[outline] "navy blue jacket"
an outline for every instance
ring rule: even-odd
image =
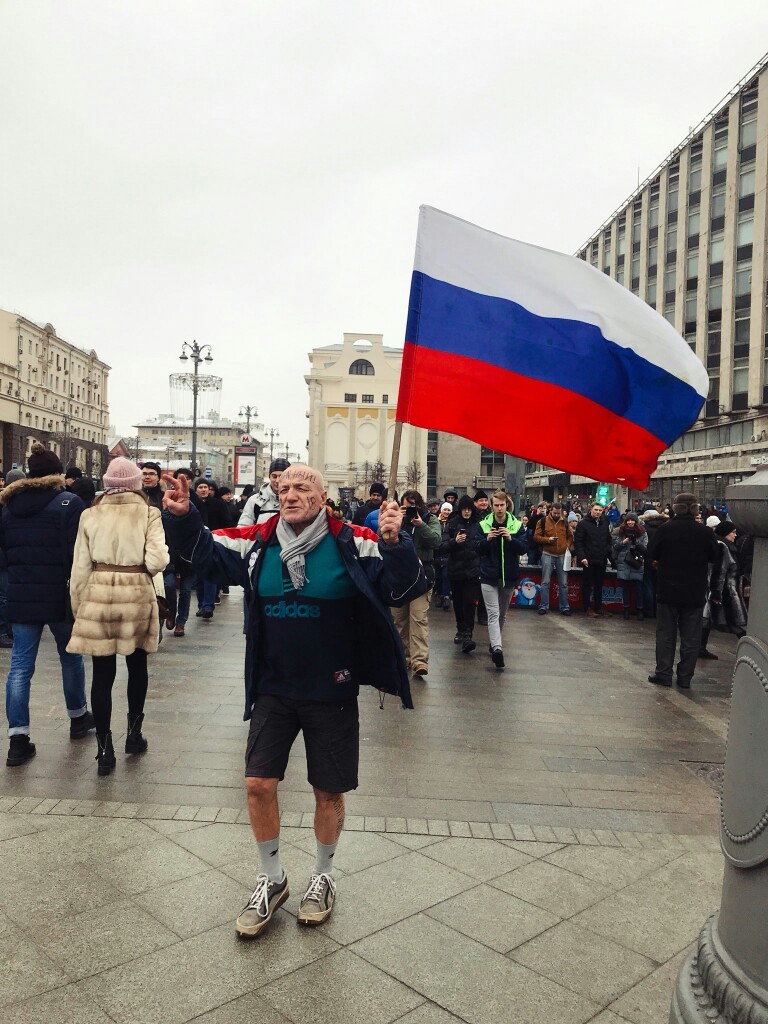
[[[401,641],[387,606],[404,606],[427,591],[427,582],[410,537],[401,532],[397,546],[379,542],[373,531],[337,520],[328,515],[328,525],[349,576],[365,601],[360,602],[360,640],[358,654],[363,682],[400,697],[403,707],[412,708],[408,674]],[[204,528],[199,513],[192,507],[185,517],[176,517],[164,512],[168,534],[175,549],[192,564],[200,576],[223,585],[243,585],[247,598],[258,589],[258,579],[263,561],[261,554],[274,535],[278,520],[277,514],[260,525],[230,528],[213,534]],[[245,676],[245,721],[250,718],[259,666],[261,620],[258,601],[247,599],[247,610]]]
[[[8,563],[7,619],[9,623],[57,623],[65,620],[67,590],[80,516],[86,505],[77,496],[63,489],[63,476],[52,475],[43,477],[16,481],[0,492],[0,503],[3,507],[0,517],[0,544]]]

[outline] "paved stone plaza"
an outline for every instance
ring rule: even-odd
[[[735,638],[716,634],[710,645],[721,660],[701,663],[691,692],[660,690],[645,681],[653,665],[654,624],[512,611],[506,627],[507,670],[496,674],[486,654],[485,629],[478,628],[476,655],[464,657],[452,643],[453,615],[433,610],[430,674],[413,685],[415,712],[365,690],[361,697],[361,773],[337,855],[338,901],[331,922],[317,930],[299,930],[294,918],[313,863],[312,804],[299,741],[281,790],[283,853],[292,896],[261,939],[238,943],[232,925],[259,871],[244,808],[242,769],[244,742],[240,591],[233,590],[210,623],[192,619],[183,641],[168,637],[151,663],[146,728],[151,750],[141,759],[119,754],[116,772],[104,780],[96,776],[94,737],[71,744],[53,643],[45,641],[33,684],[32,733],[39,755],[21,769],[0,768],[0,1018],[4,1024],[175,1024],[191,1020],[207,1024],[309,1022],[433,1024],[499,1021],[520,1024],[661,1024],[666,1021],[674,976],[706,917],[718,907],[722,860],[717,839],[717,765],[723,762]],[[125,686],[117,682],[113,726],[124,736]]]

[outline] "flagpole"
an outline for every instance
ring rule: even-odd
[[[397,488],[397,479],[403,424],[401,420],[396,420],[394,432],[387,495],[387,501],[394,501]]]

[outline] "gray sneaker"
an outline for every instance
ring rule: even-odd
[[[312,926],[323,924],[330,917],[335,899],[336,883],[332,876],[326,873],[312,874],[308,888],[301,902],[298,917],[298,922],[305,925]]]
[[[287,876],[284,871],[282,880],[278,882],[270,881],[266,874],[258,874],[256,886],[248,902],[236,921],[235,927],[237,935],[242,938],[254,938],[261,934],[267,927],[274,912],[287,900],[289,893]]]

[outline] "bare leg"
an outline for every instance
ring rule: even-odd
[[[279,835],[280,829],[279,809],[277,795],[278,784],[279,780],[275,778],[261,778],[247,777],[246,784],[248,813],[253,833],[257,842],[263,842],[273,839]]]
[[[314,828],[316,839],[324,845],[332,845],[337,842],[343,828],[345,813],[345,801],[343,793],[329,793],[313,787],[316,801],[316,807],[314,821]]]

